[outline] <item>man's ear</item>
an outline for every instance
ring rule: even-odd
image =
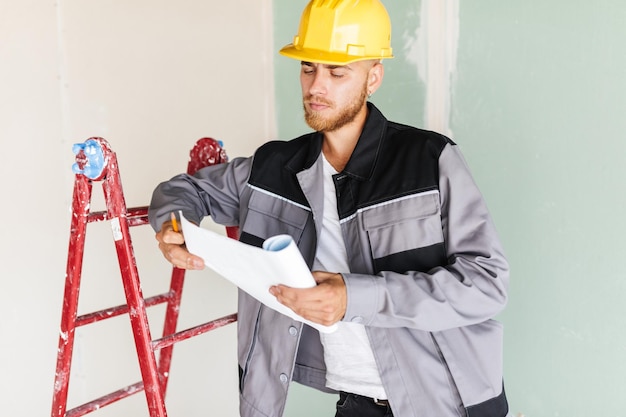
[[[380,86],[382,82],[384,75],[384,67],[381,61],[377,61],[370,69],[368,73],[368,80],[367,84],[368,90],[368,95],[373,94]]]

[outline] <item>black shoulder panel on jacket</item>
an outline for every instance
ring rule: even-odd
[[[309,150],[314,147],[317,137],[314,132],[289,141],[274,141],[264,144],[255,152],[252,169],[249,180],[249,184],[308,207],[309,205],[299,185],[296,175],[297,172],[289,167],[294,166],[306,167],[315,162],[306,160],[311,157]]]
[[[354,183],[352,192],[355,197],[355,205],[351,207],[341,207],[340,219],[346,217],[361,208],[407,195],[430,190],[438,189],[439,174],[438,163],[440,154],[446,145],[454,143],[449,139],[437,133],[395,123],[389,122],[386,134],[378,151],[372,176],[369,180],[359,183]]]

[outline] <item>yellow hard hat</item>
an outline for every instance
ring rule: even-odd
[[[311,0],[302,13],[298,33],[294,38],[293,43],[285,46],[280,50],[280,54],[298,60],[333,65],[345,65],[355,61],[373,59],[393,58],[390,42],[391,36],[391,25],[389,15],[380,0]]]

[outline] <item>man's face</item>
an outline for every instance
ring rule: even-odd
[[[368,73],[371,63],[360,61],[344,66],[330,65],[306,62],[301,62],[301,72],[300,76],[303,98],[304,113],[307,124],[314,130],[324,132],[332,132],[353,121],[360,111],[364,110],[368,93],[367,88]]]

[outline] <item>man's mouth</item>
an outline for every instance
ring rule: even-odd
[[[306,102],[311,109],[312,110],[319,111],[331,107],[329,103],[322,102],[318,101],[308,101]]]

